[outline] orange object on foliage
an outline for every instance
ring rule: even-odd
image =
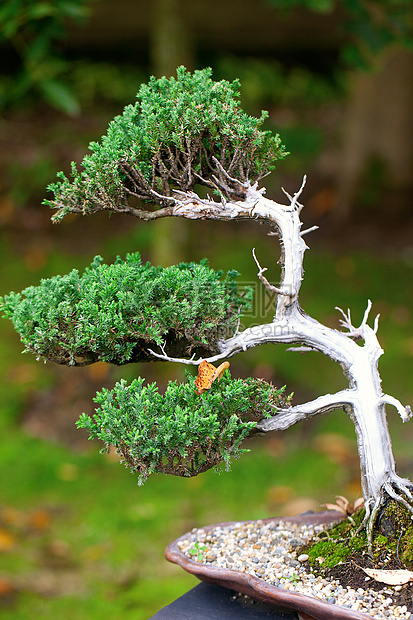
[[[195,392],[200,395],[208,389],[210,389],[214,380],[222,375],[225,369],[229,368],[230,364],[228,361],[222,362],[218,368],[217,368],[212,364],[204,360],[200,363],[198,371],[198,375],[195,381],[195,385],[196,387]]]

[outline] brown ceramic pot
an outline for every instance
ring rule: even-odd
[[[244,573],[207,564],[203,564],[189,558],[180,551],[179,542],[188,538],[191,533],[187,533],[168,545],[165,554],[167,560],[178,565],[202,581],[219,585],[267,602],[273,603],[281,607],[296,610],[301,620],[371,620],[371,616],[343,607],[328,603],[318,599],[274,586],[254,576]],[[331,523],[342,518],[342,514],[331,511],[320,513],[314,513],[288,518],[274,518],[261,520],[265,523],[278,523],[283,521],[301,524],[306,523],[314,525]],[[234,523],[222,523],[201,528],[207,532],[219,526],[234,525]]]

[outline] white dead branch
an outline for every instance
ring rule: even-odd
[[[410,406],[405,407],[395,398],[383,393],[378,368],[378,361],[383,352],[377,339],[378,315],[370,328],[368,321],[372,305],[370,299],[359,327],[353,326],[350,312],[338,309],[343,317],[340,322],[344,332],[323,325],[305,313],[300,306],[298,297],[303,276],[303,257],[307,247],[302,237],[316,227],[301,231],[300,213],[303,207],[299,202],[305,183],[305,177],[300,189],[292,196],[285,192],[290,204],[282,205],[264,197],[264,190],[246,183],[242,184],[246,200],[237,202],[205,200],[192,193],[176,193],[174,206],[168,207],[168,215],[196,219],[239,220],[252,218],[267,222],[275,228],[281,244],[281,277],[279,286],[272,285],[263,274],[266,270],[259,262],[253,249],[253,256],[258,268],[258,277],[269,290],[278,293],[273,322],[249,328],[219,343],[219,353],[207,359],[213,362],[264,343],[284,343],[296,345],[299,352],[319,351],[340,365],[349,383],[349,387],[334,394],[327,394],[312,401],[275,412],[273,417],[260,423],[259,428],[261,432],[285,429],[300,421],[334,409],[344,409],[355,425],[360,459],[362,487],[366,510],[366,523],[370,540],[373,526],[383,502],[390,496],[412,510],[412,482],[397,475],[386,417],[386,404],[395,406],[404,423],[412,417]],[[160,353],[150,352],[161,359],[199,365],[201,360],[171,359],[163,349]],[[355,341],[362,341],[362,346]]]

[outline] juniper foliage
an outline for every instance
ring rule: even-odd
[[[125,380],[121,380],[112,390],[104,389],[96,395],[95,401],[99,406],[92,418],[83,413],[76,426],[89,430],[90,439],[100,439],[105,445],[101,452],[107,452],[113,445],[126,466],[138,475],[138,483],[142,484],[152,473],[165,473],[185,477],[192,477],[224,462],[229,469],[231,459],[249,451],[239,447],[246,437],[253,435],[258,421],[274,414],[277,406],[284,405],[289,399],[283,397],[284,388],[278,389],[260,379],[232,379],[227,369],[219,381],[213,383],[211,389],[198,396],[195,391],[195,378],[188,374],[186,383],[169,382],[164,395],[160,394],[155,382],[145,387],[141,376],[128,385]]]
[[[141,86],[135,104],[126,107],[123,114],[114,118],[100,142],[92,142],[89,146],[91,153],[84,157],[80,172],[72,162],[72,181],[60,172],[58,181],[49,185],[48,189],[54,193],[54,198],[44,202],[57,211],[53,218],[57,223],[69,212],[87,214],[102,210],[137,213],[136,202],[150,202],[162,207],[173,203],[170,198],[174,189],[188,192],[197,183],[211,188],[230,199],[243,198],[242,182],[258,180],[274,168],[276,160],[284,157],[286,153],[278,135],[259,129],[268,113],[263,112],[259,118],[248,115],[239,108],[239,81],[212,81],[210,68],[191,72],[180,66],[176,77],[156,79],[152,77],[148,83]]]
[[[185,263],[165,268],[142,263],[139,253],[127,254],[126,260],[117,259],[113,264],[104,264],[98,255],[82,275],[75,268],[69,274],[42,280],[39,286],[32,286],[19,293],[11,293],[0,300],[0,305],[6,317],[11,319],[27,351],[60,364],[83,365],[99,361],[121,364],[133,361],[146,361],[152,358],[147,349],[166,342],[169,351],[179,354],[187,354],[193,351],[203,354],[215,352],[218,339],[235,328],[241,312],[249,306],[250,291],[239,292],[235,279],[240,274],[231,270],[224,278],[222,272],[209,268],[206,259],[198,263]]]
[[[86,214],[102,210],[125,212],[147,219],[173,214],[174,192],[189,193],[198,185],[211,189],[223,199],[244,200],[251,182],[257,181],[275,167],[275,162],[286,155],[279,137],[261,129],[266,113],[257,118],[248,115],[239,108],[239,82],[212,81],[210,69],[190,73],[180,66],[176,78],[152,79],[140,88],[135,105],[130,105],[109,124],[107,133],[101,140],[90,144],[91,153],[84,158],[80,170],[72,163],[72,181],[59,172],[58,181],[49,186],[55,197],[46,203],[56,210],[54,221],[59,221],[70,212]],[[209,268],[206,260],[163,268],[141,263],[140,254],[136,253],[106,265],[98,255],[82,275],[76,269],[65,275],[42,280],[40,284],[0,298],[0,308],[13,322],[27,351],[60,364],[83,365],[101,361],[117,364],[157,359],[150,350],[160,346],[173,358],[190,356],[208,357],[219,352],[218,342],[234,332],[242,313],[249,307],[252,290],[239,291],[236,281],[237,271],[231,271],[224,275]],[[89,429],[90,437],[102,440],[107,451],[112,444],[142,484],[151,473],[167,473],[186,477],[196,475],[240,455],[242,441],[256,431],[257,422],[274,414],[274,409],[286,401],[281,391],[258,379],[232,380],[228,371],[200,396],[195,389],[195,378],[189,375],[185,383],[170,382],[162,396],[155,384],[145,386],[142,377],[128,385],[123,379],[111,390],[104,389],[96,394],[97,411],[92,417],[82,414],[78,427]],[[143,210],[143,203],[157,205],[153,211]]]

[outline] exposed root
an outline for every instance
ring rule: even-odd
[[[380,494],[376,499],[372,498],[365,502],[365,515],[362,522],[356,532],[356,536],[361,530],[366,529],[368,546],[368,553],[372,556],[373,542],[373,531],[381,512],[381,508],[386,502],[388,498],[400,503],[413,513],[413,503],[406,500],[404,496],[413,501],[413,485],[409,480],[405,480],[397,476],[384,483]]]
[[[367,531],[368,553],[373,556],[372,542],[373,540],[373,528],[377,521],[380,512],[380,508],[383,502],[384,497],[380,496],[375,502],[369,518],[367,524]]]
[[[394,488],[392,482],[386,482],[384,486],[385,491],[391,498],[405,506],[409,511],[413,513],[413,508],[412,504],[405,499],[402,494],[407,495],[408,499],[413,500],[413,496],[409,489],[409,486],[405,484],[402,479],[401,482],[397,481],[397,487],[398,493]],[[412,486],[410,483],[410,489]]]

